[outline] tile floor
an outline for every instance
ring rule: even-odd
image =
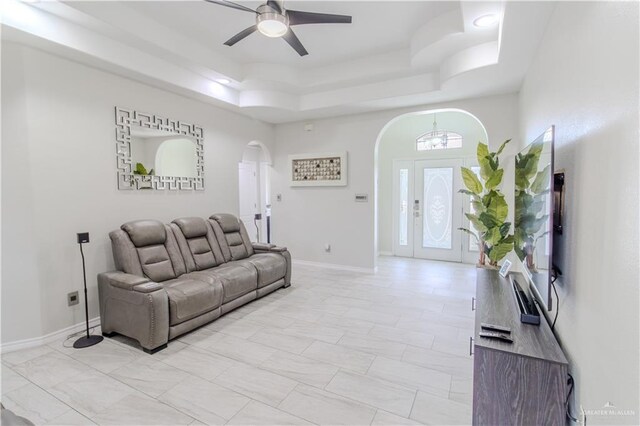
[[[370,274],[306,266],[294,266],[293,286],[260,299],[174,341],[166,349],[154,355],[144,354],[134,342],[120,336],[80,351],[64,347],[62,342],[2,355],[2,404],[37,424],[166,424],[177,425],[200,424],[346,424],[350,425],[467,424],[471,423],[472,358],[468,355],[469,337],[474,326],[470,302],[475,290],[475,269],[468,265],[386,257],[379,260],[379,272]]]

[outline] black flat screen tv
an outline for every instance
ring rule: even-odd
[[[515,161],[514,220],[514,249],[521,264],[523,273],[528,280],[531,291],[538,302],[549,312],[552,308],[552,284],[553,276],[554,192],[554,127],[553,125],[516,155]]]

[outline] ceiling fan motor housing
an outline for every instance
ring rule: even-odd
[[[266,4],[264,4],[257,8],[256,23],[260,32],[265,35],[271,37],[280,37],[287,32],[289,25],[289,20],[286,14],[282,14]]]

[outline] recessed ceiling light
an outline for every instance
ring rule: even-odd
[[[488,14],[479,17],[473,21],[473,25],[480,28],[484,28],[493,26],[498,23],[498,16],[495,14]]]
[[[225,85],[229,84],[232,82],[228,79],[224,78],[221,78],[216,80],[219,83]]]

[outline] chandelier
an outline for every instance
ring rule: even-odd
[[[416,147],[418,151],[441,149],[458,148],[462,147],[462,137],[459,133],[450,132],[446,130],[438,130],[436,118],[436,114],[434,114],[433,130],[418,137],[416,141]]]

